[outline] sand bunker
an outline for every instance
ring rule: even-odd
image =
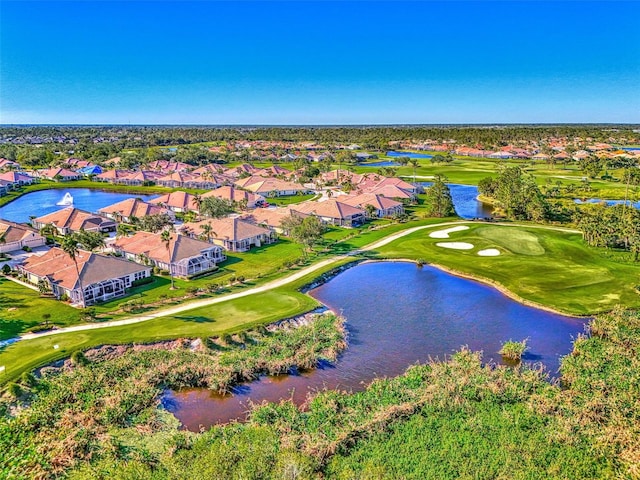
[[[469,229],[469,227],[467,226],[455,226],[457,227],[452,227],[447,229],[435,231],[430,233],[429,236],[432,238],[438,238],[440,239],[449,238],[449,234],[454,232],[461,231]]]
[[[498,256],[501,254],[499,250],[492,248],[490,249],[486,249],[478,251],[477,254],[480,256]]]
[[[461,250],[469,250],[474,248],[474,245],[469,243],[463,242],[440,242],[435,244],[437,246],[445,248]]]

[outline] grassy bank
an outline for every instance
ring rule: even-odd
[[[251,332],[243,337],[204,339],[195,347],[188,341],[179,341],[146,347],[106,347],[90,351],[80,360],[70,362],[63,368],[47,369],[40,381],[24,381],[20,401],[29,402],[29,408],[10,421],[5,417],[0,420],[0,446],[4,454],[0,460],[0,476],[6,478],[12,475],[43,478],[55,475],[77,462],[103,456],[105,446],[118,441],[116,430],[135,426],[150,432],[164,429],[167,415],[157,409],[158,397],[164,388],[205,387],[222,393],[236,383],[252,380],[262,374],[281,374],[296,366],[301,369],[314,368],[320,359],[335,361],[339,352],[346,346],[342,320],[330,315],[321,315],[309,324],[260,332]],[[0,410],[9,405],[5,399],[0,405]],[[19,442],[13,443],[23,433]],[[25,425],[31,426],[22,432]]]
[[[569,314],[586,315],[610,310],[619,303],[632,308],[640,307],[640,297],[635,289],[640,277],[640,265],[631,261],[630,254],[588,247],[582,242],[581,234],[542,228],[509,226],[477,223],[468,223],[469,229],[452,233],[448,239],[429,238],[429,229],[411,234],[377,250],[378,255],[384,258],[424,260],[428,263],[439,265],[456,272],[490,282],[522,299]],[[469,250],[455,250],[436,246],[440,242],[465,242],[474,246]],[[493,257],[482,257],[477,253],[484,249],[497,249],[501,255]]]

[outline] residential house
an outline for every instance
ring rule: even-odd
[[[20,166],[17,162],[4,158],[0,158],[0,169],[5,170],[5,169],[10,170],[18,169]]]
[[[155,234],[147,232],[137,232],[133,236],[118,238],[113,245],[114,252],[123,254],[127,259],[143,264],[152,265],[164,270],[170,271],[174,276],[189,277],[216,269],[218,264],[223,262],[226,258],[221,247],[180,234],[173,234],[168,243],[163,240],[161,234]]]
[[[256,194],[268,197],[289,196],[299,194],[309,193],[310,189],[300,184],[274,178],[248,177],[248,178],[239,180],[235,182],[235,185],[250,191]]]
[[[241,205],[246,205],[246,208],[253,208],[265,202],[265,198],[263,196],[256,194],[231,186],[223,186],[216,189],[203,194],[202,193],[202,198],[215,197],[219,198]]]
[[[242,220],[264,227],[268,228],[278,233],[287,234],[288,233],[282,224],[284,220],[289,218],[292,216],[296,216],[304,218],[310,215],[296,211],[291,205],[286,207],[264,208],[255,209],[250,213],[241,216]]]
[[[36,172],[35,175],[40,178],[59,181],[68,181],[79,180],[82,176],[76,172],[63,168],[51,168],[49,169],[41,170]]]
[[[163,195],[155,199],[150,200],[149,203],[163,206],[177,213],[191,211],[199,212],[199,206],[196,201],[196,197],[193,195],[183,191],[178,191]]]
[[[89,305],[109,300],[126,294],[126,290],[133,285],[135,281],[151,276],[151,268],[147,266],[141,266],[125,260],[81,250],[76,254],[75,263],[63,249],[54,247],[42,255],[32,255],[16,268],[26,276],[28,282],[37,285],[41,282],[45,282],[57,298],[68,297],[72,303],[81,305],[84,290],[84,304]]]
[[[365,193],[361,195],[340,197],[340,201],[344,203],[367,211],[367,206],[370,206],[374,208],[374,216],[382,218],[404,213],[404,207],[402,203],[391,198],[384,197],[384,196],[371,193]]]
[[[303,213],[318,216],[323,223],[333,225],[347,227],[353,227],[361,225],[366,220],[366,215],[364,210],[342,202],[335,199],[330,199],[320,202],[314,201],[304,202],[296,205],[296,211]]]
[[[101,232],[115,231],[117,225],[114,221],[95,214],[78,209],[74,207],[67,207],[52,213],[37,218],[31,221],[34,228],[39,230],[48,225],[53,225],[60,235],[65,235],[82,230],[88,231]]]
[[[144,216],[166,214],[175,220],[175,215],[173,211],[159,205],[152,204],[145,202],[138,198],[129,198],[119,202],[102,208],[97,212],[116,221],[121,222],[131,223],[132,218],[140,218]]]
[[[8,171],[0,174],[0,180],[2,180],[11,183],[15,187],[19,186],[30,185],[34,182],[34,178],[26,174],[13,171]]]
[[[0,244],[0,253],[15,251],[27,247],[31,248],[41,246],[45,244],[46,240],[37,230],[28,226],[5,220],[0,219]]]
[[[241,252],[249,250],[253,246],[258,246],[271,243],[275,240],[275,236],[273,232],[267,228],[261,227],[246,221],[238,217],[226,217],[228,218],[204,220],[197,222],[185,223],[179,228],[183,233],[192,237],[197,238],[206,239],[214,244],[222,246],[228,251]]]

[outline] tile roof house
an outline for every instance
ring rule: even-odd
[[[265,197],[289,196],[293,195],[307,193],[311,190],[303,185],[274,178],[267,178],[257,177],[249,177],[235,182],[235,185]]]
[[[360,208],[352,206],[334,199],[330,199],[325,201],[319,202],[314,201],[304,202],[296,205],[296,211],[317,216],[323,223],[340,226],[348,227],[352,227],[360,225],[365,221],[366,216],[364,210]]]
[[[52,168],[48,169],[42,170],[36,172],[36,176],[47,179],[61,181],[71,181],[80,179],[81,175],[76,172],[67,169],[61,168]]]
[[[261,226],[266,227],[279,233],[288,234],[282,226],[282,221],[293,215],[298,216],[303,218],[309,216],[309,214],[302,213],[295,210],[290,206],[285,207],[269,208],[259,208],[254,210],[250,213],[243,215],[241,218],[246,221]]]
[[[404,213],[404,207],[401,202],[379,195],[372,193],[364,193],[359,195],[341,197],[340,201],[349,205],[360,208],[366,211],[367,205],[371,205],[375,210],[375,216],[382,218]]]
[[[167,246],[160,234],[156,234],[140,231],[129,237],[118,238],[113,245],[114,252],[123,254],[126,258],[139,263],[153,265],[164,270],[171,271],[174,276],[188,277],[205,272],[216,269],[218,263],[223,262],[226,258],[220,246],[215,245],[180,234],[173,234]]]
[[[271,243],[275,240],[275,236],[273,232],[267,228],[262,227],[246,221],[238,217],[226,217],[228,218],[204,220],[197,222],[192,222],[183,224],[180,229],[184,234],[201,239],[205,238],[214,244],[219,245],[230,251],[239,252],[247,251],[253,246],[258,246]],[[210,230],[208,234],[202,227],[206,225],[210,226]]]
[[[11,160],[9,160],[5,158],[0,158],[0,169],[14,169],[19,168],[19,164],[18,163]]]
[[[168,214],[172,219],[176,219],[173,211],[159,205],[152,204],[145,202],[138,198],[129,198],[119,202],[99,209],[98,212],[116,221],[121,222],[131,223],[132,217],[139,218],[151,215]]]
[[[178,191],[163,195],[155,199],[149,200],[151,204],[164,206],[169,209],[175,212],[199,211],[199,205],[196,203],[195,196],[183,191]]]
[[[150,276],[151,268],[113,257],[105,256],[82,250],[76,255],[77,267],[73,260],[62,249],[54,247],[42,255],[32,255],[16,268],[24,274],[29,282],[36,286],[40,280],[48,283],[54,295],[58,298],[68,296],[74,304],[82,304],[82,289],[84,292],[84,300],[87,305],[125,295],[127,289],[136,281]]]
[[[2,173],[0,175],[0,179],[11,183],[15,186],[19,186],[28,185],[32,184],[34,182],[34,178],[26,174],[20,173],[13,171]]]
[[[5,220],[0,219],[0,237],[4,240],[0,242],[0,253],[9,252],[19,250],[26,246],[31,248],[41,246],[45,244],[45,238],[39,234],[37,230],[28,226]]]
[[[216,189],[203,194],[202,193],[202,198],[215,197],[230,201],[238,204],[242,204],[246,202],[246,208],[255,208],[256,206],[265,202],[265,198],[263,196],[256,194],[231,186],[223,186]]]
[[[114,221],[101,216],[71,207],[67,207],[52,213],[37,218],[32,220],[33,227],[39,230],[48,225],[53,225],[60,235],[65,235],[82,230],[101,232],[115,231],[117,225]]]

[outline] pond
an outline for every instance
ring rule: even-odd
[[[235,388],[233,395],[221,396],[204,389],[194,389],[164,394],[163,403],[190,431],[244,417],[249,402],[274,401],[291,398],[298,404],[303,404],[308,393],[326,388],[358,391],[375,378],[402,374],[408,366],[434,358],[444,359],[465,345],[484,352],[484,361],[501,362],[499,350],[503,341],[529,339],[530,350],[525,356],[525,361],[542,362],[554,376],[558,370],[560,356],[571,352],[573,339],[583,332],[586,320],[551,313],[519,304],[489,286],[448,274],[432,267],[421,267],[405,262],[378,262],[361,264],[345,271],[309,293],[316,299],[345,316],[350,337],[349,346],[334,365],[326,364],[313,371],[267,378]]]
[[[605,199],[591,198],[584,200],[578,199],[574,199],[574,202],[578,204],[591,203],[595,204],[604,202],[609,206],[623,204],[626,202],[623,200],[615,200]],[[627,201],[627,203],[637,209],[640,209],[640,201],[635,202]]]
[[[66,189],[50,189],[33,192],[24,195],[0,208],[0,218],[20,223],[30,222],[30,216],[39,217],[56,211],[66,207],[61,204],[66,193],[70,194],[73,199],[73,206],[80,209],[95,213],[99,209],[129,198],[135,197],[147,200],[158,197],[158,194],[146,195],[107,191],[85,188],[70,188]]]
[[[453,184],[448,184],[455,209],[458,216],[465,219],[482,218],[492,218],[493,207],[489,204],[483,203],[476,198],[479,196],[478,187],[473,185]],[[431,186],[432,182],[419,182],[422,186],[427,187]]]
[[[406,157],[418,159],[429,159],[433,157],[432,155],[413,152],[399,151],[389,151],[385,154],[389,157]]]

